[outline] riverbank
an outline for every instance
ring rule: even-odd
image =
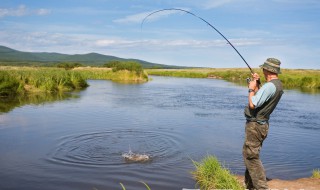
[[[192,174],[197,183],[197,186],[201,189],[209,190],[210,189],[223,189],[244,190],[245,188],[244,176],[234,175],[228,169],[221,165],[216,156],[208,155],[199,162],[192,161],[195,167],[195,171],[192,172]],[[319,168],[313,171],[312,176],[308,178],[303,178],[292,180],[288,180],[272,179],[268,180],[268,184],[269,188],[274,190],[278,189],[295,190],[301,189],[308,190],[316,190],[320,189],[320,173]]]
[[[270,189],[277,190],[319,190],[320,188],[320,179],[314,178],[299,178],[301,179],[289,180],[273,179],[267,182]],[[242,184],[244,185],[244,176],[237,176],[237,180]]]
[[[147,71],[149,75],[164,76],[180,77],[191,78],[207,78],[222,79],[231,82],[240,83],[245,84],[246,78],[251,77],[250,71],[246,68],[215,68],[198,68],[196,69],[148,69]],[[282,74],[278,75],[283,84],[285,88],[290,88],[309,89],[320,90],[320,70],[315,70],[293,69],[282,69]],[[265,82],[261,68],[252,69],[256,72],[261,76],[261,83]]]
[[[70,69],[47,67],[22,67],[0,66],[0,96],[6,97],[20,94],[41,93],[56,93],[70,91],[78,89],[85,89],[88,85],[86,80],[91,79],[98,79],[109,80],[127,83],[139,83],[148,81],[148,75],[142,70],[139,72],[124,69],[116,71],[110,68],[81,67]]]

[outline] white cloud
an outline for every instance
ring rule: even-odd
[[[147,15],[151,13],[149,12],[143,12],[145,13],[141,13],[127,16],[123,18],[113,20],[113,22],[118,23],[138,23],[142,22],[143,18],[147,16]]]
[[[154,11],[150,11],[136,14],[127,16],[123,18],[113,20],[113,22],[118,23],[126,24],[135,23],[141,23],[147,16],[148,20],[149,21],[154,21],[164,17],[168,17],[169,15],[176,14],[180,13],[181,15],[181,11],[175,10],[168,10],[164,11],[160,10],[156,10]],[[187,10],[189,9],[184,9]]]
[[[47,15],[51,13],[51,10],[45,9],[40,9],[35,11],[37,15]]]
[[[181,40],[183,39],[177,40],[159,40],[161,39],[155,40],[156,39],[148,40],[134,40],[114,39],[99,39],[95,41],[94,45],[101,47],[110,47],[117,48],[132,47],[153,49],[165,49],[163,50],[170,48],[174,49],[177,48],[185,48],[189,49],[196,48],[204,48],[217,47],[228,46],[228,43],[224,40]],[[251,46],[258,45],[263,43],[261,39],[230,39],[230,41],[233,45],[238,46]]]
[[[19,7],[14,9],[10,8],[9,9],[1,8],[0,11],[0,18],[3,17],[9,16],[13,16],[17,17],[29,15],[35,14],[36,15],[46,15],[51,13],[51,11],[47,9],[39,9],[35,10],[29,9],[24,5],[20,5]]]
[[[207,9],[211,9],[219,7],[224,5],[227,4],[231,3],[234,0],[208,0],[204,1],[201,5],[200,3],[201,8]]]
[[[100,51],[98,50],[107,49],[111,50],[113,49],[120,50],[124,52],[132,51],[136,49],[154,50],[181,49],[201,49],[215,47],[225,47],[229,46],[226,41],[222,39],[214,40],[201,40],[179,39],[174,40],[170,39],[143,39],[141,40],[129,39],[111,36],[107,37],[103,35],[89,34],[79,34],[71,33],[67,34],[47,32],[29,32],[19,30],[15,31],[0,31],[0,44],[16,47],[23,50],[23,48],[27,47],[35,51],[58,51],[67,49],[68,53],[80,53],[77,51],[87,52]],[[264,43],[262,39],[229,39],[234,46],[255,46]]]

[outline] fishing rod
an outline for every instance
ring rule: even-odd
[[[183,9],[177,8],[167,8],[165,9],[161,9],[153,12],[149,14],[145,17],[141,23],[141,30],[144,23],[147,19],[149,17],[154,14],[165,11],[181,11],[191,15],[201,20],[207,24],[218,33],[225,39],[228,43],[237,53],[245,63],[250,70],[251,74],[255,73],[253,71],[247,62],[240,53],[234,46],[220,31],[207,21],[201,17],[189,11]]]

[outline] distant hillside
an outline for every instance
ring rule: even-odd
[[[100,54],[96,53],[80,54],[69,55],[69,54],[54,53],[38,52],[24,52],[12,49],[4,46],[0,46],[0,65],[11,65],[28,66],[32,65],[39,66],[51,66],[58,63],[65,62],[79,63],[86,66],[100,66],[110,61],[115,61],[113,60],[122,61],[135,61],[140,63],[145,68],[182,68],[182,67],[166,65],[153,63],[137,59],[126,59],[113,56]]]

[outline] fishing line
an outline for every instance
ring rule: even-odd
[[[242,55],[240,53],[234,46],[220,31],[207,21],[201,17],[189,11],[183,9],[177,8],[166,8],[168,9],[163,9],[155,11],[149,14],[142,20],[141,25],[141,30],[144,23],[147,19],[150,16],[160,12],[167,11],[181,11],[185,13],[189,14],[201,20],[211,27],[213,29],[223,37],[228,43],[237,53],[245,63],[250,70],[251,74],[255,73],[253,71]]]

